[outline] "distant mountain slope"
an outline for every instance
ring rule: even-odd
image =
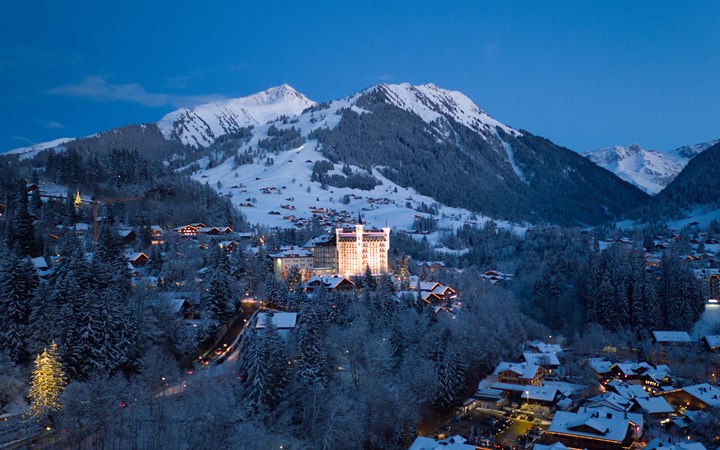
[[[378,220],[396,220],[407,228],[418,212],[444,215],[461,224],[490,218],[520,223],[593,224],[608,221],[643,203],[648,195],[578,154],[525,131],[519,131],[497,121],[459,92],[446,90],[431,84],[416,86],[406,84],[379,84],[344,98],[317,104],[286,85],[241,98],[171,112],[156,124],[130,125],[64,144],[77,152],[105,152],[115,149],[136,150],[170,168],[189,174],[219,191],[258,222],[273,226],[297,226],[295,219],[308,217],[307,209],[330,208],[372,215]],[[279,207],[294,213],[278,212]]]
[[[687,165],[667,187],[636,211],[631,214],[632,218],[644,221],[665,221],[678,218],[684,215],[686,211],[701,206],[711,209],[720,208],[720,155],[720,141],[705,150],[690,160]]]
[[[593,162],[617,175],[621,178],[637,186],[652,195],[657,194],[673,180],[687,164],[689,160],[706,149],[720,141],[715,141],[681,147],[669,152],[661,152],[654,150],[645,150],[635,143],[627,147],[617,146],[602,148],[586,152],[582,154]]]
[[[513,129],[494,120],[461,93],[444,90],[433,85],[417,86],[403,84],[375,86],[343,101],[352,106],[337,110],[341,117],[337,126],[317,129],[309,137],[318,139],[324,156],[336,163],[346,163],[368,168],[379,167],[384,176],[401,186],[412,187],[421,194],[432,196],[443,204],[470,209],[492,217],[518,221],[564,223],[596,223],[607,220],[633,206],[639,205],[647,195],[572,151],[557,146],[546,140]]]
[[[183,144],[198,147],[208,147],[220,136],[237,132],[244,127],[261,125],[283,116],[294,116],[316,104],[288,85],[284,84],[249,96],[200,105],[193,108],[185,108],[169,113],[158,122],[158,127],[166,138],[176,140]]]
[[[24,159],[33,157],[43,150],[54,148],[63,147],[63,145],[69,142],[74,140],[76,138],[60,138],[54,140],[42,143],[35,144],[31,146],[18,148],[10,150],[5,154],[10,155],[19,155],[19,159]]]

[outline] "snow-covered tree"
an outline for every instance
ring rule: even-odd
[[[34,267],[28,259],[19,257],[15,251],[9,251],[0,265],[0,347],[7,349],[14,360],[19,362],[25,360],[27,356],[27,340],[29,335],[28,324],[31,302],[38,283],[38,278]]]

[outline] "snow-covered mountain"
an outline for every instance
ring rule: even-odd
[[[218,151],[197,162],[202,168],[192,176],[216,188],[242,208],[251,220],[274,226],[293,226],[291,220],[309,216],[309,207],[362,212],[370,223],[381,224],[385,219],[392,225],[407,227],[423,204],[437,204],[441,214],[466,221],[483,216],[521,222],[589,223],[607,219],[629,205],[635,205],[644,199],[642,193],[574,152],[557,146],[546,140],[514,129],[492,118],[462,93],[443,89],[431,84],[416,86],[405,83],[376,85],[342,99],[319,104],[294,117],[256,126],[247,137],[237,140],[237,157],[228,157]]]
[[[34,156],[43,150],[47,150],[53,148],[58,149],[62,149],[64,144],[74,140],[76,138],[59,138],[54,140],[42,143],[35,144],[31,146],[26,147],[22,147],[10,150],[5,154],[15,154],[19,155],[19,159],[23,159],[30,158]]]
[[[146,157],[164,162],[169,169],[180,170],[208,184],[233,201],[253,222],[273,226],[294,227],[297,219],[312,217],[310,209],[346,210],[354,217],[361,212],[373,224],[410,227],[417,213],[435,211],[438,219],[461,223],[489,218],[517,223],[591,224],[609,220],[644,201],[647,195],[574,152],[558,146],[544,138],[516,130],[491,117],[464,94],[428,84],[418,85],[403,83],[375,85],[341,99],[316,104],[287,84],[238,99],[215,102],[169,113],[156,124],[130,125],[66,143],[68,150],[108,152],[118,148],[141,152]]]
[[[710,142],[681,147],[669,152],[662,152],[655,150],[647,150],[636,144],[632,144],[626,147],[616,146],[601,148],[583,153],[582,155],[604,168],[614,173],[621,178],[637,186],[646,192],[652,195],[656,194],[666,187],[682,170],[687,164],[690,159],[718,142],[717,140]]]
[[[165,137],[169,139],[176,139],[187,145],[198,147],[208,147],[220,136],[235,132],[244,127],[261,125],[283,116],[295,116],[316,103],[286,84],[244,97],[208,103],[191,108],[185,108],[174,111],[166,115],[158,122],[158,126]]]

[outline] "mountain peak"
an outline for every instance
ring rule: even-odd
[[[462,92],[449,90],[439,87],[432,83],[413,85],[409,83],[391,84],[384,83],[369,88],[364,92],[380,92],[390,104],[420,116],[427,123],[435,122],[442,116],[449,118],[475,131],[483,134],[496,132],[496,128],[500,128],[506,133],[517,136],[521,133],[494,119],[478,106]]]
[[[263,125],[282,116],[294,116],[300,114],[303,110],[317,104],[287,84],[283,84],[248,96],[213,102],[174,111],[166,115],[157,123],[165,138],[178,140],[183,144],[198,147],[208,147],[220,136],[238,131],[243,127]]]

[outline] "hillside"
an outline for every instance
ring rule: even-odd
[[[687,165],[666,188],[637,210],[630,215],[634,219],[644,221],[665,221],[679,218],[684,215],[686,211],[699,207],[710,210],[720,208],[720,179],[718,175],[720,171],[720,142],[710,147],[690,160]]]
[[[656,194],[664,188],[674,179],[693,157],[720,141],[714,141],[680,147],[669,152],[664,152],[644,149],[637,144],[632,144],[626,147],[620,146],[605,147],[583,153],[582,155],[604,168],[614,173],[619,177],[637,186],[646,192],[652,195]]]
[[[367,220],[403,227],[412,227],[414,217],[431,213],[448,227],[490,218],[520,224],[550,223],[568,225],[594,224],[608,221],[643,203],[647,195],[579,155],[528,132],[516,130],[497,121],[459,92],[446,90],[431,84],[416,86],[406,84],[379,84],[339,100],[317,104],[285,84],[250,96],[173,111],[156,124],[130,125],[62,144],[58,151],[66,149],[107,152],[113,149],[137,151],[214,188],[247,214],[250,222],[274,226],[298,226],[298,220],[313,217],[309,210],[319,208],[345,210],[347,217],[363,214]],[[282,214],[277,210],[283,206],[293,214]]]

